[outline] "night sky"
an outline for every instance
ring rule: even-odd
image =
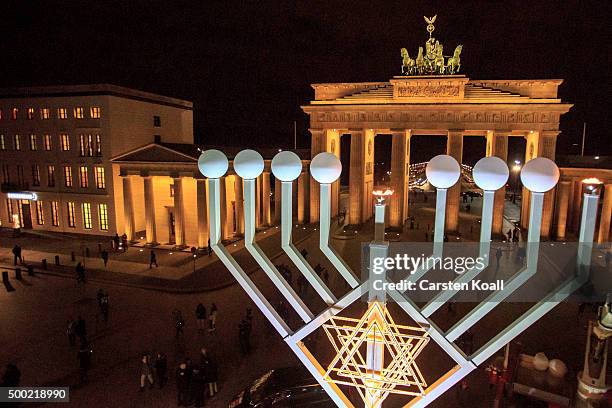
[[[579,153],[583,122],[587,122],[587,154],[612,154],[610,107],[610,49],[612,8],[609,1],[484,1],[480,2],[390,1],[247,1],[95,1],[60,1],[4,1],[0,18],[0,86],[15,86],[94,83],[108,82],[194,101],[196,141],[211,144],[293,147],[293,120],[298,122],[298,147],[309,147],[308,123],[299,106],[314,96],[310,84],[316,82],[384,81],[400,73],[400,47],[407,47],[412,54],[427,38],[423,16],[438,14],[435,35],[449,50],[463,43],[462,72],[475,79],[518,79],[563,78],[565,82],[560,89],[561,99],[576,105],[563,119],[558,153]]]

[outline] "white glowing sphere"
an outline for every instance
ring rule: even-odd
[[[429,182],[435,187],[444,189],[452,187],[459,180],[460,174],[460,165],[454,158],[448,155],[437,155],[429,161],[426,167],[426,176]]]
[[[246,149],[239,152],[234,158],[233,163],[233,167],[236,173],[243,179],[256,179],[260,175],[261,175],[264,169],[264,160],[260,153],[254,150]]]
[[[534,368],[538,371],[545,371],[548,369],[549,365],[549,360],[545,354],[541,352],[535,355],[533,359],[533,364]]]
[[[533,192],[539,192],[543,193],[552,189],[558,182],[560,175],[559,169],[553,161],[547,158],[540,157],[531,160],[526,163],[521,171],[520,177],[523,184],[527,189]]]
[[[212,178],[219,178],[225,175],[228,169],[229,165],[228,159],[224,153],[215,149],[203,151],[198,160],[198,166],[199,170],[205,177]]]
[[[271,167],[272,172],[276,178],[282,181],[292,181],[298,178],[302,170],[302,162],[298,155],[290,151],[283,151],[276,154],[272,160]]]
[[[333,153],[323,152],[316,155],[312,160],[310,166],[310,171],[313,178],[321,184],[328,184],[332,183],[338,179],[342,170],[342,165],[339,159]]]
[[[568,371],[566,364],[561,360],[557,359],[553,359],[549,361],[549,371],[554,377],[561,378],[565,377]]]
[[[506,163],[498,157],[493,156],[483,158],[478,161],[473,168],[473,179],[477,186],[486,191],[496,191],[505,185],[509,176],[509,169]]]

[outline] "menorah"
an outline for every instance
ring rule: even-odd
[[[208,178],[210,241],[212,249],[263,314],[338,407],[354,406],[339,386],[348,386],[356,389],[366,407],[380,407],[391,393],[411,397],[405,407],[425,407],[457,383],[583,285],[589,278],[598,195],[586,193],[584,197],[576,268],[573,274],[472,354],[468,355],[456,345],[457,339],[537,273],[544,193],[554,188],[559,178],[559,170],[553,161],[545,158],[536,158],[526,163],[521,172],[521,181],[530,192],[530,210],[525,265],[506,282],[503,288],[493,292],[447,331],[442,330],[430,319],[433,313],[457,295],[457,290],[442,290],[421,308],[405,292],[385,286],[377,289],[373,283],[385,280],[387,271],[374,274],[374,259],[387,257],[390,245],[385,239],[385,204],[382,198],[375,205],[375,236],[369,247],[369,268],[367,277],[360,281],[330,244],[331,200],[332,183],[338,180],[342,170],[341,161],[333,154],[325,152],[315,156],[310,163],[310,174],[320,185],[319,248],[351,289],[339,300],[292,243],[292,182],[298,178],[302,170],[302,163],[297,155],[289,151],[280,152],[273,158],[271,166],[274,176],[281,181],[281,247],[327,307],[317,315],[313,314],[270,260],[255,242],[255,189],[257,177],[264,171],[264,159],[255,150],[243,150],[234,157],[233,164],[236,174],[243,179],[244,197],[245,247],[271,281],[304,323],[298,330],[291,329],[221,242],[220,179],[228,171],[229,163],[225,154],[217,150],[205,150],[197,162],[201,173]],[[479,255],[488,261],[490,253],[494,195],[508,180],[508,165],[497,157],[485,157],[473,167],[474,182],[483,192]],[[433,255],[441,255],[444,247],[444,224],[447,190],[458,182],[461,168],[452,156],[439,155],[427,162],[426,174],[430,184],[436,188],[436,205],[433,240]],[[432,384],[427,384],[417,364],[417,357],[432,339],[456,364]],[[304,344],[304,339],[319,328],[324,330],[335,352],[332,362],[324,368]],[[414,326],[397,325],[386,306],[389,297],[415,322]],[[368,302],[367,312],[358,318],[342,316],[342,311],[366,295]],[[482,265],[476,266],[457,276],[453,282],[460,283],[472,281],[489,265],[487,261]],[[416,282],[432,269],[424,265],[405,277],[407,282]]]

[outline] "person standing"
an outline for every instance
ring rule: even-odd
[[[167,380],[167,356],[158,351],[154,365],[156,377],[157,377],[158,385],[160,389],[164,386]]]
[[[116,233],[113,238],[112,241],[113,245],[113,249],[116,251],[118,251],[119,250],[120,238],[118,234]]]
[[[101,253],[101,257],[103,261],[105,269],[107,266],[107,264],[109,259],[109,255],[108,250],[107,252],[105,248]]]
[[[66,332],[71,346],[75,346],[76,344],[76,322],[74,319],[70,319],[72,320],[69,320]]]
[[[75,268],[77,276],[77,281],[78,285],[80,283],[85,284],[86,282],[85,273],[85,269],[81,262],[78,262],[78,263]]]
[[[149,268],[152,269],[152,266],[155,265],[155,267],[158,267],[156,256],[156,254],[154,250],[151,250],[150,255],[150,263]]]
[[[204,331],[207,316],[206,311],[206,307],[201,303],[199,303],[196,308],[195,313],[197,321],[198,332],[199,331]]]
[[[91,365],[91,357],[92,351],[88,344],[86,340],[82,340],[77,356],[78,362],[79,360],[79,365],[80,383],[84,383],[87,379],[87,375]]]
[[[178,406],[188,406],[190,401],[189,400],[189,392],[191,380],[191,374],[189,371],[186,363],[182,362],[176,372],[176,381]]]
[[[191,371],[191,377],[190,398],[196,408],[200,408],[204,406],[205,392],[205,388],[206,382],[203,371],[202,371],[200,366],[194,365]]]
[[[499,269],[500,265],[500,261],[503,255],[503,253],[500,247],[499,246],[496,250],[496,273]]]
[[[208,355],[208,367],[205,373],[205,378],[208,386],[209,396],[212,398],[218,392],[217,381],[218,374],[217,365],[215,359]]]
[[[248,340],[248,332],[247,334],[248,329],[247,327],[248,323],[243,318],[238,326],[238,332],[240,348],[241,353],[243,356],[247,355],[249,351]]]
[[[127,252],[128,248],[128,238],[126,234],[124,233],[121,237],[122,248],[124,253]]]
[[[216,330],[217,309],[216,303],[212,303],[212,304],[209,316],[209,333],[213,335]]]
[[[148,378],[149,384],[149,388],[152,389],[154,385],[153,370],[151,362],[151,358],[149,354],[144,354],[141,356],[140,373],[140,387],[139,392],[143,392],[145,388],[145,383]]]
[[[12,250],[12,252],[14,256],[14,265],[17,265],[17,260],[19,259],[20,264],[23,264],[22,252],[22,248],[18,245],[16,244]]]
[[[209,256],[213,255],[212,254],[212,249],[210,241],[210,239],[208,239],[207,248],[208,257]]]

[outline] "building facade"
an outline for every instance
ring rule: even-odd
[[[2,169],[0,203],[0,221],[3,227],[18,227],[37,230],[104,235],[113,235],[119,231],[117,209],[115,204],[116,178],[109,158],[156,140],[180,143],[193,143],[193,118],[191,102],[107,84],[93,85],[14,88],[0,90],[0,162]]]

